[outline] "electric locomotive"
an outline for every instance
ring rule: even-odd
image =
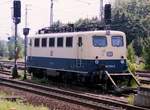
[[[39,76],[43,77],[44,75],[49,76],[58,77],[64,80],[79,81],[77,82],[96,85],[101,85],[105,88],[113,89],[117,90],[121,88],[131,88],[131,82],[134,81],[139,84],[135,78],[128,70],[126,54],[126,38],[125,33],[119,31],[105,30],[100,30],[98,31],[75,32],[55,33],[45,33],[37,34],[33,36],[29,37],[28,42],[27,54],[28,54],[27,60],[27,64],[28,72],[33,74],[35,76]]]

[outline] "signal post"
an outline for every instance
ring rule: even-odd
[[[18,57],[17,52],[18,51],[17,44],[17,35],[18,37],[17,32],[17,25],[20,23],[21,19],[21,4],[20,0],[14,0],[13,3],[13,21],[15,25],[15,52],[14,50],[15,54],[15,57],[14,66],[12,70],[12,77],[14,78],[18,77],[17,64],[17,55]]]

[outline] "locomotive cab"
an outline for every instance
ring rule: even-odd
[[[102,34],[97,34],[92,36],[92,42],[91,44],[93,45],[91,50],[93,51],[93,57],[95,58],[95,62],[96,68],[94,73],[92,74],[95,75],[95,71],[100,80],[98,81],[101,81],[96,83],[98,83],[104,87],[106,89],[113,89],[117,91],[117,92],[128,91],[136,89],[139,84],[139,83],[134,76],[128,69],[126,57],[126,37],[124,33],[120,32],[110,32],[110,34],[108,35],[104,33]]]

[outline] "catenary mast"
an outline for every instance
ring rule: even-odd
[[[53,23],[53,0],[51,0],[50,13],[50,27]]]

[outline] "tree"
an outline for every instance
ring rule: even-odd
[[[122,2],[119,7],[118,7],[114,9],[113,10],[112,27],[112,29],[119,30],[120,30],[126,33],[127,35],[127,42],[129,45],[132,41],[133,40],[138,38],[136,37],[148,37],[150,32],[150,25],[147,24],[149,24],[150,18],[149,20],[150,12],[150,1],[148,0],[130,0],[125,0],[127,1],[122,1]],[[146,23],[147,25],[145,25]]]
[[[74,23],[72,23],[64,24],[59,21],[56,22],[50,27],[43,28],[38,31],[38,33],[53,33],[57,32],[55,33],[60,32],[70,32],[77,31],[75,32],[82,31],[89,31],[96,30],[100,30],[104,29],[104,24],[101,22],[95,17],[96,18],[88,19],[80,19]]]
[[[6,42],[2,40],[1,42],[0,40],[0,56],[2,57],[7,56],[8,52],[7,49],[8,51],[7,44]]]
[[[135,54],[139,57],[141,57],[143,52],[143,39],[139,37],[138,37],[134,40],[133,41],[133,47],[135,51]]]
[[[9,60],[13,59],[15,56],[14,47],[15,49],[14,42],[14,37],[11,37],[7,44],[8,46],[9,58]]]
[[[133,42],[132,44],[135,51],[135,54],[138,56],[142,56],[142,48],[143,44],[142,39],[144,39],[150,36],[150,16],[150,0],[132,0],[123,0],[120,3],[119,7],[117,7],[113,9],[112,24],[112,29],[117,30],[119,30],[125,32],[127,36],[127,44],[131,44],[129,43]]]
[[[7,44],[8,45],[9,57],[10,60],[14,58],[15,58],[15,37],[10,37],[10,39]],[[17,42],[18,56],[16,57],[21,58],[24,56],[24,43],[22,38],[20,37],[16,38],[18,39]]]
[[[146,38],[145,40],[144,38],[143,47],[143,55],[145,63],[145,67],[146,69],[150,69],[150,38]]]
[[[23,58],[24,56],[24,40],[20,37],[18,37],[18,44],[17,42],[18,52],[19,50],[18,58]]]

